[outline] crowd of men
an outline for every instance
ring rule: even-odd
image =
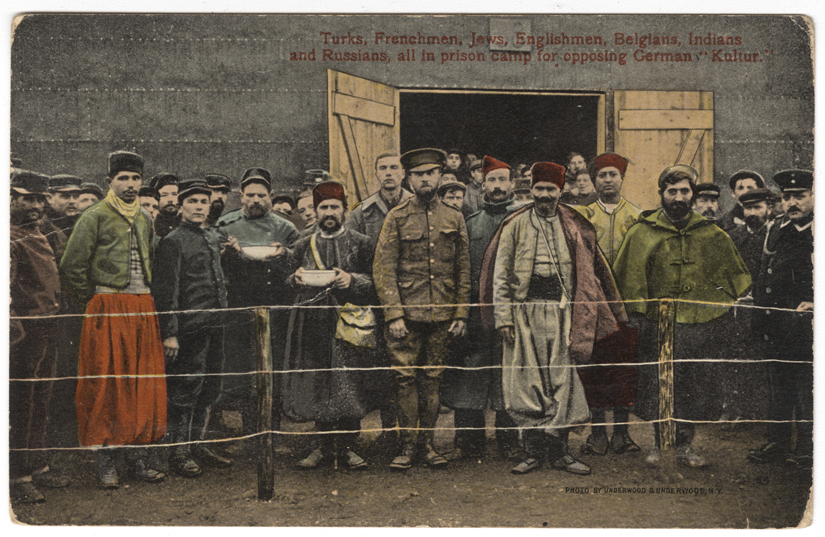
[[[362,417],[380,409],[385,444],[394,450],[390,468],[402,472],[418,462],[437,468],[454,459],[485,456],[485,410],[495,410],[495,434],[501,454],[518,460],[511,472],[524,475],[544,465],[583,476],[592,471],[567,445],[570,428],[593,423],[581,453],[592,455],[641,451],[627,430],[631,412],[653,423],[654,446],[645,459],[651,466],[660,462],[657,320],[660,299],[676,300],[674,413],[678,462],[694,468],[709,464],[692,445],[695,420],[742,417],[736,400],[724,369],[731,338],[759,342],[758,353],[769,359],[770,419],[766,444],[746,454],[754,462],[780,461],[810,469],[812,461],[813,172],[787,169],[772,176],[781,193],[771,192],[758,172],[739,171],[729,179],[735,209],[717,220],[719,187],[699,181],[697,170],[681,164],[664,169],[658,179],[659,208],[642,210],[620,195],[631,162],[616,153],[599,154],[589,163],[573,152],[566,167],[549,161],[511,166],[499,159],[428,148],[379,154],[374,163],[379,190],[351,208],[344,186],[323,174],[294,197],[273,192],[273,178],[266,168],[247,168],[240,181],[240,209],[224,212],[233,181],[220,173],[187,180],[162,172],[145,182],[143,157],[130,151],[109,154],[106,192],[71,175],[47,176],[13,166],[11,178],[11,230],[10,475],[13,500],[43,502],[41,487],[67,487],[69,479],[50,471],[46,449],[51,381],[58,371],[73,371],[78,444],[96,449],[100,485],[119,488],[118,459],[123,451],[131,478],[152,483],[166,479],[148,445],[168,443],[168,469],[184,477],[198,477],[205,466],[229,467],[234,461],[208,442],[210,416],[227,409],[240,411],[245,435],[256,432],[254,307],[269,306],[275,386],[274,430],[279,430],[281,413],[292,421],[314,422],[318,435],[312,450],[296,463],[309,470],[335,458],[353,470],[369,465],[356,451]],[[441,406],[454,410],[456,432],[453,450],[441,454],[432,442]],[[736,304],[751,305],[752,333],[735,320]],[[60,335],[74,332],[73,344],[60,344]]]

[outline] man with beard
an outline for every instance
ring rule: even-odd
[[[730,238],[712,222],[691,209],[698,173],[689,166],[677,165],[664,169],[658,180],[661,208],[643,212],[637,224],[630,228],[614,262],[613,269],[620,293],[633,320],[640,326],[639,341],[640,362],[652,364],[639,366],[637,376],[638,390],[634,412],[644,420],[658,420],[659,405],[657,327],[658,299],[677,299],[674,344],[674,375],[673,417],[682,420],[716,419],[719,380],[705,364],[683,361],[698,358],[723,358],[733,330],[730,307],[751,285],[750,273]],[[708,462],[693,450],[694,424],[690,421],[677,421],[676,426],[677,462],[692,467],[705,466]],[[659,426],[657,421],[654,425],[655,443],[646,460],[651,465],[658,464],[661,456]]]
[[[812,171],[795,169],[777,172],[772,179],[780,188],[785,206],[785,215],[774,221],[768,232],[760,269],[753,290],[754,304],[762,308],[754,313],[753,328],[756,335],[765,341],[769,363],[770,405],[766,444],[748,453],[748,459],[754,462],[765,462],[783,460],[795,467],[811,469],[813,461],[813,308],[813,237],[814,199],[812,189],[814,180]],[[791,443],[794,421],[798,432],[794,450]]]
[[[759,274],[760,262],[769,222],[773,197],[773,191],[763,188],[746,191],[739,199],[742,206],[745,225],[738,227],[731,232],[730,236],[743,258],[749,270],[753,277]]]
[[[164,172],[156,175],[150,180],[149,186],[155,190],[158,194],[158,212],[154,220],[153,225],[156,236],[158,240],[164,237],[179,225],[180,221],[178,214],[178,177],[173,174]]]
[[[740,197],[746,192],[758,188],[765,188],[765,182],[763,177],[757,172],[746,170],[741,170],[732,175],[729,181],[729,186],[731,191],[731,195],[736,202],[733,208],[727,213],[719,219],[719,225],[723,230],[729,234],[738,227],[745,225],[742,207],[739,201]]]
[[[138,196],[140,207],[145,211],[152,221],[153,224],[158,213],[159,201],[159,194],[154,188],[147,186],[142,186],[138,192]]]
[[[222,265],[227,281],[228,304],[230,308],[249,308],[259,306],[284,305],[289,303],[291,295],[285,281],[290,273],[285,254],[298,237],[298,232],[292,224],[272,213],[270,193],[272,180],[269,170],[261,168],[249,168],[243,175],[240,187],[241,208],[223,215],[214,226],[223,247]],[[227,348],[225,371],[232,373],[249,373],[256,369],[254,345],[253,314],[251,309],[233,314],[226,322]],[[256,415],[257,409],[254,391],[254,375],[231,375],[223,381],[221,404],[236,404],[242,415],[244,435],[256,432]],[[284,347],[285,328],[288,314],[285,310],[276,309],[270,311],[273,363],[279,364]],[[279,390],[276,390],[273,405],[274,429],[280,427],[280,405]],[[245,247],[270,246],[270,251],[261,257],[249,254]]]
[[[211,191],[211,199],[209,212],[204,224],[207,227],[212,227],[222,215],[225,208],[227,198],[231,188],[231,180],[225,175],[211,173],[206,175],[205,179],[207,184]]]
[[[182,477],[195,477],[203,473],[199,463],[220,467],[231,466],[230,460],[215,453],[205,444],[199,443],[192,447],[190,442],[204,442],[211,408],[220,394],[224,354],[224,327],[219,309],[227,307],[225,280],[221,266],[220,247],[216,235],[203,227],[210,208],[211,190],[205,181],[196,179],[180,183],[178,199],[180,204],[181,224],[160,241],[155,258],[155,277],[152,283],[152,293],[159,313],[160,327],[166,361],[168,414],[167,442],[176,444],[170,458],[170,468]],[[179,313],[180,309],[192,313]]]
[[[343,321],[341,317],[342,308],[368,305],[375,296],[371,273],[373,243],[369,237],[344,227],[347,204],[343,186],[335,182],[323,182],[313,188],[313,199],[318,219],[318,229],[311,235],[296,242],[290,259],[291,283],[297,291],[296,304],[311,299],[324,291],[304,281],[305,271],[334,270],[335,274],[327,286],[328,291],[321,300],[313,303],[313,309],[293,308],[290,313],[284,364],[286,370],[322,370],[285,374],[283,378],[283,409],[286,416],[298,422],[314,421],[319,437],[316,449],[298,463],[299,467],[311,469],[334,456],[340,456],[349,469],[363,468],[367,463],[353,451],[360,429],[360,421],[368,410],[365,372],[351,369],[372,366],[372,349],[344,340],[337,329]]]
[[[471,308],[467,325],[468,337],[456,342],[451,353],[451,365],[472,369],[447,369],[441,389],[441,400],[444,405],[455,410],[454,419],[456,429],[454,449],[449,458],[480,457],[484,456],[486,439],[484,410],[489,407],[496,412],[496,436],[500,452],[511,457],[518,449],[518,434],[514,424],[502,405],[501,396],[501,370],[490,366],[501,366],[501,343],[496,331],[482,328],[479,308]],[[482,262],[487,248],[500,223],[511,213],[513,202],[511,194],[513,187],[510,167],[505,163],[485,155],[483,159],[484,187],[485,195],[483,207],[466,220],[469,241],[471,300],[476,305],[479,301],[479,282]],[[502,426],[513,430],[501,430]]]
[[[468,308],[470,271],[466,227],[461,213],[440,201],[436,194],[446,157],[443,151],[435,149],[417,149],[402,155],[401,161],[415,194],[390,211],[384,222],[376,249],[373,271],[376,290],[384,310],[385,336],[396,379],[396,408],[403,446],[401,451],[390,465],[393,470],[405,470],[410,468],[417,451],[429,466],[438,467],[448,463],[433,446],[434,430],[439,410],[439,388],[451,338],[458,338],[464,334]]]
[[[630,414],[630,407],[635,396],[635,369],[627,366],[586,368],[579,372],[584,385],[591,411],[592,430],[582,449],[583,454],[605,455],[609,447],[617,454],[640,451],[639,447],[630,437],[627,426]],[[594,186],[599,197],[597,201],[584,207],[574,207],[594,226],[599,247],[608,264],[612,265],[627,232],[638,220],[641,210],[621,196],[621,189],[629,161],[616,153],[604,153],[595,158],[593,168]],[[611,441],[608,442],[606,427],[606,413],[607,408],[613,408],[613,429]]]
[[[93,204],[103,199],[104,195],[102,189],[96,183],[83,183],[81,186],[81,193],[78,202],[78,210],[82,211]]]
[[[381,186],[378,192],[371,195],[355,207],[345,222],[346,227],[369,237],[374,250],[387,213],[400,203],[413,195],[401,186],[404,178],[404,170],[401,164],[399,152],[387,151],[377,155],[375,162],[375,178]],[[372,392],[369,396],[373,406],[380,410],[383,432],[380,439],[387,449],[397,449],[393,444],[397,441],[395,403],[393,397],[393,380],[389,371],[377,370],[372,373],[372,381],[368,383]],[[383,336],[383,329],[379,329],[376,364],[385,367],[390,365]],[[383,324],[383,310],[375,309],[379,324]]]
[[[108,180],[110,189],[104,201],[83,212],[76,224],[60,263],[60,268],[64,290],[80,303],[87,303],[80,343],[76,401],[79,441],[82,446],[144,445],[158,441],[166,431],[166,388],[163,350],[155,308],[149,289],[152,276],[152,228],[150,219],[140,208],[137,195],[142,182],[143,158],[135,153],[120,151],[109,154]],[[126,452],[134,478],[147,482],[157,482],[165,479],[165,474],[149,466],[147,449],[132,447]],[[119,488],[119,483],[113,451],[101,448],[98,452],[99,477],[103,488]]]
[[[504,406],[517,425],[523,427],[527,457],[511,470],[516,474],[525,474],[538,468],[546,454],[553,468],[588,476],[591,468],[568,453],[567,440],[570,428],[588,421],[589,413],[585,392],[576,370],[575,363],[588,363],[594,359],[595,344],[616,334],[626,317],[608,266],[598,248],[594,229],[579,213],[559,203],[564,181],[564,168],[556,163],[540,162],[531,166],[534,204],[519,211],[504,224],[489,248],[497,247],[494,263],[493,290],[495,326],[503,340],[502,391]]]
[[[718,205],[720,190],[718,186],[712,183],[703,183],[696,185],[694,196],[694,210],[709,220],[713,221],[717,221]]]
[[[58,271],[54,253],[38,226],[38,220],[43,216],[49,180],[46,176],[19,169],[11,181],[10,278],[11,317],[23,316],[28,318],[12,320],[10,325],[9,374],[12,380],[9,385],[9,447],[14,450],[9,455],[10,494],[13,502],[38,503],[46,499],[36,486],[65,487],[69,481],[50,474],[46,453],[35,450],[47,448],[48,411],[54,382],[47,380],[56,376],[58,322],[49,316],[59,313],[61,297]]]

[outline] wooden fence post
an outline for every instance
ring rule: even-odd
[[[259,445],[260,449],[257,472],[258,476],[258,499],[265,501],[271,500],[274,494],[274,472],[273,449],[272,429],[273,369],[271,350],[270,323],[269,309],[265,307],[256,307],[255,314],[256,355],[257,370],[256,379],[258,411],[258,431],[267,431],[261,435]]]
[[[659,390],[659,420],[659,425],[661,448],[670,449],[675,445],[675,423],[672,419],[674,414],[674,388],[673,365],[674,337],[676,305],[671,299],[659,300],[658,322]]]

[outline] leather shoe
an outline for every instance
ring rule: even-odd
[[[403,448],[400,454],[394,458],[390,465],[391,470],[403,471],[408,469],[411,467],[413,459],[415,455],[415,448],[414,444],[406,444]]]
[[[349,469],[361,469],[367,467],[367,462],[360,456],[350,449],[346,449],[342,454],[345,463]]]
[[[217,468],[226,468],[232,466],[233,462],[231,459],[220,455],[205,445],[199,445],[194,448],[193,453],[195,459],[203,465],[206,465]]]
[[[135,479],[149,483],[155,483],[163,481],[166,477],[165,473],[159,471],[149,467],[144,460],[140,459],[135,461],[129,471],[130,476]]]
[[[693,450],[692,446],[688,444],[689,445],[680,446],[677,450],[676,460],[683,465],[695,468],[704,467],[708,465],[707,461]]]
[[[420,454],[427,465],[434,468],[443,467],[449,463],[446,458],[436,451],[432,444],[428,444],[421,445],[420,450]]]
[[[523,475],[532,472],[540,467],[540,461],[532,457],[528,457],[511,469],[511,473],[518,475]]]
[[[581,446],[581,451],[583,454],[594,455],[605,455],[608,450],[608,439],[606,434],[595,436],[591,433],[586,440],[585,444]]]
[[[552,465],[554,469],[558,469],[579,475],[589,475],[591,471],[590,467],[582,462],[575,459],[569,454],[567,454],[562,457],[554,461]]]
[[[624,432],[620,433],[614,433],[611,439],[611,448],[614,453],[618,454],[622,454],[630,452],[640,452],[641,448],[633,441],[628,432]]]
[[[749,461],[757,463],[765,463],[775,461],[784,460],[788,458],[788,451],[785,445],[774,442],[770,442],[757,449],[749,450],[747,457]]]
[[[202,474],[202,469],[192,458],[188,457],[186,458],[174,459],[170,461],[170,467],[179,475],[183,477],[190,478],[196,477]]]
[[[45,497],[35,486],[30,480],[22,483],[16,483],[11,485],[10,496],[12,501],[20,503],[31,504],[41,503],[45,501]]]
[[[301,460],[297,464],[298,466],[305,469],[313,469],[319,466],[329,456],[321,448],[317,448],[310,453],[307,457]]]

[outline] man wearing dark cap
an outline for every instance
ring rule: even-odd
[[[464,184],[457,179],[454,173],[444,173],[442,176],[441,185],[438,189],[437,194],[441,201],[450,206],[460,211],[462,210],[467,188]]]
[[[366,391],[369,373],[353,369],[370,367],[373,363],[372,353],[377,340],[374,333],[377,327],[375,321],[362,323],[358,326],[346,325],[355,306],[368,306],[375,295],[371,274],[373,246],[370,238],[344,226],[347,210],[347,202],[343,186],[336,182],[321,182],[313,188],[313,199],[318,218],[318,228],[314,233],[297,241],[289,258],[290,270],[294,270],[290,282],[296,292],[296,304],[321,296],[313,305],[313,309],[293,308],[289,315],[288,335],[284,359],[284,368],[289,371],[320,370],[301,373],[286,373],[283,377],[283,409],[286,416],[297,422],[314,421],[319,434],[316,448],[297,464],[303,468],[314,468],[337,455],[350,469],[363,468],[367,464],[354,450],[360,428],[360,421],[370,409]],[[317,270],[335,272],[325,289],[312,286],[303,277]],[[370,312],[365,308],[359,308],[358,312]]]
[[[464,203],[462,211],[466,217],[474,213],[480,209],[483,204],[484,191],[483,186],[484,182],[483,165],[483,160],[475,160],[469,164],[470,179],[467,184],[467,191],[465,195]]]
[[[9,446],[12,450],[9,456],[10,493],[12,502],[39,503],[46,499],[36,486],[66,486],[69,480],[49,474],[49,460],[42,451],[30,451],[47,448],[47,436],[49,408],[53,384],[49,379],[56,377],[58,322],[49,316],[59,313],[61,302],[60,284],[54,252],[37,224],[45,208],[49,177],[19,169],[11,183],[10,270],[10,310],[9,387]],[[16,315],[29,319],[15,319]]]
[[[149,186],[144,186],[139,189],[138,196],[140,206],[146,213],[154,223],[159,210],[159,194],[155,189]]]
[[[500,339],[494,330],[482,328],[479,308],[471,308],[467,325],[468,336],[455,344],[451,354],[451,364],[466,368],[485,367],[485,369],[447,369],[441,388],[441,403],[455,410],[454,419],[456,429],[454,450],[449,458],[482,457],[485,451],[486,438],[484,410],[489,407],[496,412],[496,435],[500,452],[511,457],[518,448],[517,429],[501,403],[501,369],[489,367],[501,365],[501,348]],[[478,303],[480,273],[484,254],[499,225],[511,212],[513,183],[510,166],[486,155],[483,159],[484,186],[485,198],[481,209],[467,218],[466,223],[469,242],[471,298],[472,303]]]
[[[205,181],[196,179],[179,183],[178,201],[180,206],[181,224],[160,241],[155,256],[155,277],[152,283],[152,293],[157,307],[166,362],[168,414],[166,440],[174,445],[169,467],[181,476],[194,477],[203,473],[200,464],[228,467],[232,461],[217,454],[204,444],[210,410],[220,394],[224,355],[224,329],[220,309],[227,307],[225,280],[221,265],[220,246],[216,236],[203,225],[209,213],[211,190]]]
[[[580,377],[585,387],[591,409],[592,430],[582,449],[583,454],[605,455],[610,447],[617,454],[640,451],[639,446],[631,439],[628,429],[630,410],[635,394],[635,369],[627,366],[614,367],[596,367],[580,370]],[[596,156],[592,169],[592,179],[599,199],[589,205],[574,207],[595,227],[598,245],[608,264],[612,265],[627,232],[638,220],[641,210],[621,196],[621,189],[629,162],[623,156],[613,153],[606,153]],[[606,426],[608,408],[613,408],[613,428],[611,441],[608,442]]]
[[[104,195],[102,189],[96,183],[83,183],[81,186],[81,193],[78,202],[78,207],[79,211],[84,211],[86,208],[103,199]]]
[[[701,183],[696,185],[694,200],[694,210],[709,220],[713,221],[717,220],[719,196],[720,196],[720,190],[718,186],[712,183]]]
[[[149,186],[155,190],[158,194],[158,212],[154,219],[154,230],[158,240],[164,237],[179,225],[180,221],[178,214],[178,177],[172,173],[162,172],[151,178]]]
[[[765,182],[763,177],[757,172],[746,170],[742,170],[733,174],[729,181],[729,186],[731,191],[731,195],[736,202],[733,208],[720,219],[718,224],[723,230],[729,234],[737,227],[745,225],[742,207],[739,201],[741,195],[750,190],[758,188],[765,188]]]
[[[109,154],[108,182],[110,189],[105,199],[82,213],[69,240],[60,267],[64,290],[80,303],[87,303],[80,343],[76,401],[79,443],[83,446],[145,445],[158,441],[166,431],[166,388],[163,350],[154,303],[150,294],[153,233],[150,220],[138,204],[138,192],[142,182],[143,158],[135,153],[120,151]],[[163,480],[166,475],[150,467],[146,448],[132,448],[126,451],[133,476],[142,481],[155,482]],[[117,488],[119,483],[112,449],[99,449],[98,454],[99,477],[104,488]]]
[[[532,202],[531,184],[532,182],[531,177],[523,175],[522,178],[515,179],[513,193],[514,205],[520,207],[528,203]]]
[[[813,408],[813,222],[814,204],[812,171],[795,169],[778,172],[773,178],[781,190],[786,214],[773,222],[767,236],[760,268],[753,290],[754,304],[762,308],[755,312],[753,318],[754,334],[766,341],[771,397],[766,445],[749,452],[748,458],[756,463],[783,460],[795,466],[807,469],[812,467],[813,445],[812,426]],[[794,449],[791,441],[794,420],[796,422],[797,436]]]
[[[80,211],[78,204],[81,191],[82,179],[69,175],[56,175],[49,178],[48,206],[46,216],[56,228],[62,231],[69,237]]]
[[[743,212],[744,226],[739,226],[730,233],[731,238],[739,251],[749,270],[754,278],[759,274],[760,262],[771,212],[771,206],[773,202],[773,191],[763,188],[758,188],[745,192],[739,199]]]
[[[729,237],[711,221],[691,209],[698,173],[690,166],[676,165],[664,169],[658,180],[661,208],[642,212],[637,224],[630,228],[613,264],[613,270],[620,293],[634,322],[639,325],[639,361],[645,364],[638,367],[637,380],[638,391],[633,412],[645,420],[659,420],[658,348],[657,341],[658,299],[677,299],[674,350],[674,369],[673,418],[683,420],[676,423],[676,458],[679,463],[691,467],[707,466],[707,461],[693,450],[694,420],[716,419],[720,378],[714,378],[705,364],[685,360],[724,358],[732,329],[731,307],[751,286],[751,277],[744,262]],[[648,464],[656,465],[661,461],[659,424],[654,422],[655,445],[646,459]]]
[[[609,337],[618,332],[626,317],[608,267],[596,244],[596,234],[589,222],[573,209],[558,204],[566,176],[564,167],[551,162],[539,162],[531,166],[534,204],[523,208],[502,224],[501,231],[488,248],[497,248],[494,261],[493,294],[495,325],[503,340],[502,389],[504,405],[517,425],[523,428],[527,457],[511,470],[515,474],[525,474],[538,468],[546,454],[553,468],[588,476],[591,468],[568,453],[567,439],[570,427],[587,422],[589,413],[585,392],[575,367],[576,363],[589,363],[593,358],[595,342]],[[483,276],[482,285],[487,288],[488,277]]]
[[[206,175],[205,179],[207,184],[211,191],[211,203],[205,224],[208,227],[212,227],[222,215],[225,208],[228,195],[231,190],[231,181],[226,175],[211,173]]]
[[[251,308],[232,315],[227,321],[227,349],[225,371],[233,373],[247,373],[256,370],[252,307],[289,304],[291,292],[285,282],[290,273],[285,254],[299,236],[294,225],[272,213],[270,193],[272,179],[268,170],[261,168],[249,168],[243,175],[240,185],[240,198],[241,208],[223,215],[213,227],[223,246],[222,265],[227,282],[228,304],[230,308]],[[223,381],[221,404],[236,403],[242,415],[245,435],[255,433],[257,425],[257,409],[254,393],[254,375],[233,375]],[[282,310],[273,310],[270,315],[272,330],[272,346],[274,363],[278,363],[284,347],[286,312]],[[248,247],[270,246],[269,251],[259,255]],[[281,414],[275,406],[274,419],[279,427]],[[280,405],[277,396],[274,404]]]
[[[402,155],[401,161],[415,196],[403,201],[387,214],[376,249],[373,271],[376,290],[384,310],[386,340],[396,378],[396,408],[403,446],[401,453],[392,461],[391,468],[401,470],[410,468],[417,451],[429,466],[444,466],[448,462],[433,447],[434,430],[439,410],[439,388],[450,340],[463,335],[468,311],[470,270],[466,227],[461,213],[441,202],[436,195],[446,157],[443,151],[435,149],[417,149]]]

